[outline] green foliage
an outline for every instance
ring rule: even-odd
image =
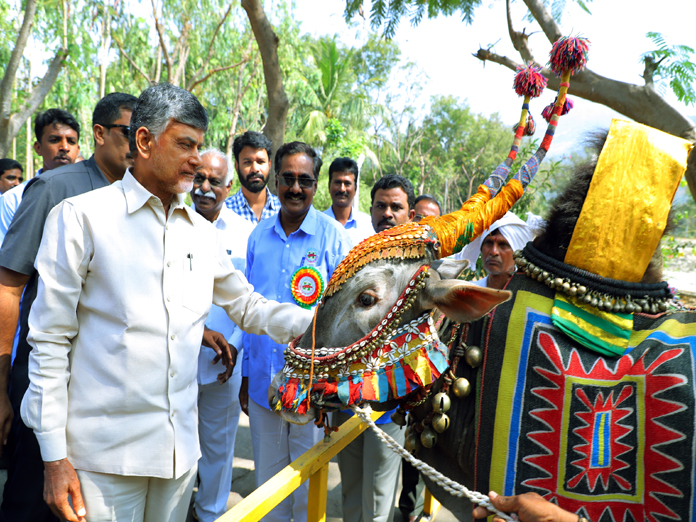
[[[656,67],[653,74],[656,81],[656,88],[660,94],[664,96],[667,84],[681,103],[696,105],[696,91],[694,87],[696,80],[696,63],[694,63],[694,49],[684,45],[669,45],[662,34],[655,32],[648,32],[646,36],[651,39],[658,48],[642,55],[643,61],[654,63]]]
[[[372,0],[370,16],[370,22],[374,31],[383,26],[383,33],[386,38],[393,38],[401,18],[408,18],[413,27],[418,25],[426,14],[428,18],[434,18],[440,15],[448,16],[459,12],[466,23],[471,23],[473,19],[473,12],[476,7],[481,4],[481,0]],[[357,13],[363,16],[363,0],[347,0],[344,16],[348,23]]]
[[[561,23],[563,15],[567,8],[568,0],[542,0],[543,4],[557,23]],[[584,11],[588,14],[591,14],[588,4],[592,2],[592,0],[571,0],[579,6]],[[534,22],[535,20],[531,12],[528,12],[527,17],[527,22]]]

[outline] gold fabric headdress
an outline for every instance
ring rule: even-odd
[[[615,119],[611,125],[608,137],[600,155],[590,187],[565,257],[565,263],[604,277],[630,282],[640,281],[665,229],[672,200],[686,169],[687,157],[693,145],[685,140],[643,125]]]

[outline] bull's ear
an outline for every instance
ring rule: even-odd
[[[454,280],[442,280],[427,284],[423,296],[426,301],[424,305],[428,308],[436,307],[440,310],[449,318],[458,322],[470,322],[482,317],[496,306],[510,299],[511,292],[504,290],[497,290],[478,286],[464,281]]]
[[[452,259],[448,257],[441,260],[433,261],[431,266],[439,273],[442,279],[456,279],[469,265],[469,261],[465,259],[461,260]]]

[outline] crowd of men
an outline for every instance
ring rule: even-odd
[[[322,430],[286,423],[268,407],[267,392],[271,379],[282,369],[284,344],[307,329],[315,302],[308,302],[291,285],[295,273],[308,267],[325,284],[350,249],[368,236],[405,222],[442,213],[438,200],[426,194],[416,198],[410,181],[396,174],[383,177],[372,187],[370,215],[360,212],[354,203],[359,180],[358,164],[351,158],[336,158],[327,169],[332,206],[320,213],[313,205],[323,161],[314,149],[303,142],[284,143],[276,152],[265,135],[250,130],[234,139],[233,160],[217,149],[202,149],[208,124],[207,112],[192,94],[166,83],[148,88],[139,97],[113,92],[96,103],[91,128],[96,151],[88,160],[78,163],[80,126],[68,112],[53,108],[35,118],[35,149],[44,166],[29,182],[22,182],[22,166],[12,159],[0,159],[0,322],[0,429],[8,472],[0,513],[0,521],[53,521],[185,520],[196,478],[195,517],[207,522],[224,514],[232,480],[232,461],[240,412],[249,415],[257,487],[320,440]],[[339,454],[344,521],[392,520],[400,459],[366,431]],[[497,232],[487,254],[486,270],[509,275],[515,270],[505,232]],[[307,484],[275,508],[264,520],[306,520]],[[399,506],[408,520],[415,518],[417,472],[404,468],[404,490]],[[378,422],[387,433],[403,442],[403,432],[386,413]],[[228,198],[235,172],[242,188]],[[334,423],[346,422],[351,413],[338,412]],[[266,186],[275,171],[275,196]]]

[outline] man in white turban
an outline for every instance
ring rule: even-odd
[[[459,260],[468,259],[470,267],[474,268],[480,252],[487,276],[480,280],[473,282],[478,285],[496,289],[503,289],[516,269],[512,255],[515,251],[521,249],[538,234],[543,226],[543,220],[532,213],[528,213],[527,222],[523,221],[513,213],[508,211],[501,219],[496,222],[478,238],[473,241],[454,257]]]

